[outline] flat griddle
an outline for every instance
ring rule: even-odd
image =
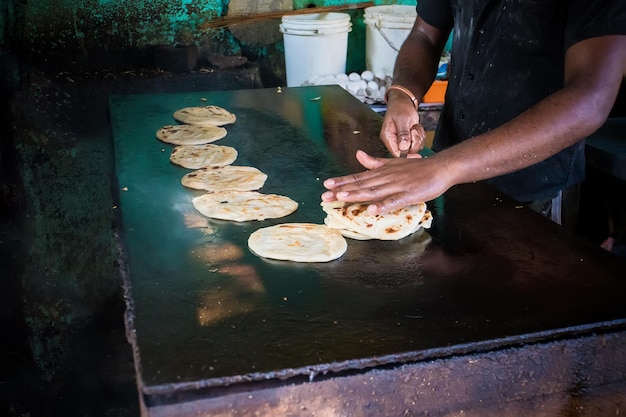
[[[379,156],[388,156],[378,137],[382,118],[336,85],[292,88],[113,96],[110,102],[118,180],[121,257],[127,288],[129,337],[135,352],[139,386],[148,406],[185,397],[204,396],[261,384],[284,384],[508,346],[625,326],[626,262],[518,205],[483,183],[456,186],[428,205],[435,219],[427,236],[412,236],[396,242],[350,240],[347,254],[330,263],[305,264],[264,260],[248,251],[246,240],[255,229],[285,222],[323,222],[324,214],[319,205],[323,179],[362,170],[354,156],[358,148]],[[217,221],[199,222],[190,200],[203,192],[184,188],[179,181],[188,170],[168,162],[172,146],[156,140],[155,131],[164,125],[175,123],[171,114],[179,108],[207,104],[222,106],[236,114],[237,123],[225,126],[229,135],[215,143],[234,147],[240,152],[235,165],[252,165],[269,175],[262,192],[284,194],[299,202],[299,210],[284,218],[243,224]]]

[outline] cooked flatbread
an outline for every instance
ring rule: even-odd
[[[236,150],[231,147],[211,144],[203,144],[201,145],[181,145],[174,148],[171,153],[170,157],[170,161],[175,164],[191,169],[197,169],[209,166],[222,166],[229,165],[236,160],[238,154]]]
[[[288,197],[274,194],[264,194],[254,191],[221,191],[213,193],[209,193],[193,198],[192,203],[195,208],[203,215],[211,218],[241,222],[274,218],[280,218],[288,215],[294,212],[298,207],[298,203]]]
[[[175,111],[173,114],[174,119],[178,121],[186,124],[202,126],[220,126],[234,123],[236,120],[236,116],[232,113],[221,107],[209,105],[208,106],[188,107]]]
[[[432,213],[428,210],[424,213],[424,215],[420,221],[416,230],[416,231],[420,229],[429,229],[432,225],[433,218]]]
[[[345,237],[355,240],[371,240],[371,237],[358,232],[347,229],[337,220],[330,216],[326,216],[324,220],[324,224],[331,228],[339,231]]]
[[[259,229],[252,233],[248,240],[248,245],[251,251],[261,257],[272,259],[300,262],[327,262],[341,257],[347,251],[347,242],[340,232],[321,224],[303,223],[285,223]]]
[[[164,142],[176,145],[196,145],[210,143],[219,140],[226,136],[227,132],[224,128],[216,126],[204,126],[182,125],[167,125],[159,129],[156,133],[156,137],[160,140]]]
[[[340,231],[344,236],[361,240],[371,239],[388,240],[399,240],[415,232],[421,228],[430,228],[432,221],[432,215],[426,208],[426,203],[413,205],[388,213],[374,215],[367,211],[368,203],[347,203],[336,201],[334,202],[321,202],[323,210],[328,214],[324,224]]]
[[[245,166],[236,166],[228,165],[223,167],[205,167],[189,173],[183,176],[181,180],[182,185],[189,188],[204,190],[212,192],[228,190],[237,191],[250,191],[257,190],[263,186],[268,176],[256,168]]]

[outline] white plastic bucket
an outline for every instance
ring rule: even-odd
[[[376,6],[365,8],[364,21],[366,25],[366,67],[377,76],[392,76],[395,62],[399,50],[402,45],[408,36],[415,22],[417,15],[415,6],[407,5],[391,5],[387,6]]]
[[[345,73],[347,53],[348,34],[351,30],[352,25],[349,14],[343,13],[319,13],[299,15],[283,16],[280,29],[283,34],[284,43],[287,86],[301,86],[314,76],[324,76]]]

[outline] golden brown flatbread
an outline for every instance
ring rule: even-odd
[[[367,211],[368,203],[348,203],[336,201],[334,202],[321,202],[323,210],[328,214],[324,221],[327,226],[341,231],[344,236],[355,239],[364,240],[368,239],[391,240],[399,240],[415,232],[421,228],[430,228],[432,221],[432,216],[424,203],[408,206],[392,212],[374,215]]]
[[[182,123],[200,126],[221,126],[234,123],[236,120],[236,115],[221,107],[213,105],[209,105],[207,106],[188,107],[175,111],[173,114],[174,119]]]
[[[347,242],[340,232],[324,225],[308,223],[285,223],[259,229],[252,233],[248,240],[248,245],[251,251],[261,257],[272,259],[300,262],[327,262],[341,257],[347,251]]]
[[[236,191],[251,191],[260,189],[264,184],[268,176],[256,168],[245,166],[235,166],[229,165],[222,167],[205,167],[189,173],[183,176],[181,180],[182,185],[189,188],[204,190],[212,192],[229,190]]]
[[[227,132],[224,128],[216,126],[173,125],[167,125],[159,129],[156,133],[156,137],[160,140],[164,142],[176,145],[196,145],[210,143],[219,140],[226,136]]]
[[[236,160],[238,154],[235,148],[225,146],[210,144],[202,144],[200,145],[181,145],[174,148],[171,153],[170,157],[170,161],[175,164],[191,169],[197,169],[209,166],[222,166],[229,165]]]
[[[203,215],[211,218],[241,222],[245,221],[262,220],[273,218],[280,218],[288,215],[294,212],[298,207],[298,203],[288,197],[274,194],[264,194],[254,191],[218,191],[220,192],[209,193],[193,198],[192,202],[194,207]]]

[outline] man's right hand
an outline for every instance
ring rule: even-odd
[[[424,129],[419,122],[420,121],[419,114],[410,100],[404,93],[397,91],[390,91],[388,96],[387,109],[383,122],[380,135],[382,140],[386,147],[393,156],[399,157],[402,151],[408,148],[409,154],[407,157],[419,157],[418,151],[423,148],[426,135]],[[399,146],[403,141],[410,141],[410,145],[403,144]]]

